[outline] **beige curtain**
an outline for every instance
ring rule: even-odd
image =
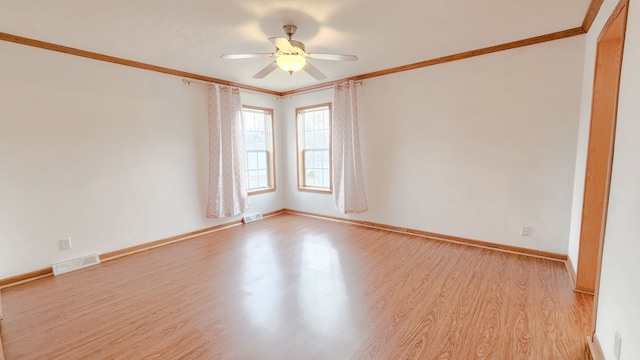
[[[220,218],[238,215],[248,209],[248,200],[245,180],[243,142],[241,123],[242,110],[240,94],[237,88],[214,84],[208,87],[209,152],[209,187],[207,213],[207,218]]]
[[[334,199],[336,208],[343,213],[362,213],[368,211],[361,161],[358,122],[356,85],[353,81],[335,84],[334,93],[332,135],[333,188]]]

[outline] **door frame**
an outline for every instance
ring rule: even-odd
[[[589,140],[583,199],[582,219],[576,281],[576,290],[587,292],[594,294],[591,330],[590,335],[594,340],[596,326],[599,286],[607,216],[610,185],[614,153],[615,137],[619,92],[629,0],[620,0],[607,21],[598,37],[594,73]]]

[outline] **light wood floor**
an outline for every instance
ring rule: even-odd
[[[76,272],[5,289],[1,292],[4,316],[1,330],[6,359],[430,359],[589,359],[586,339],[593,297],[573,292],[563,263],[471,247],[314,218],[285,214],[130,256]]]

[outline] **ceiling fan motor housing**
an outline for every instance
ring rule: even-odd
[[[286,25],[282,27],[286,35],[288,35],[289,39],[294,35],[297,29],[298,28],[294,25]]]

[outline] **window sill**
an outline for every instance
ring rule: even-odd
[[[262,194],[276,191],[276,188],[274,187],[270,188],[259,189],[247,191],[248,196]]]
[[[332,193],[332,189],[313,188],[309,187],[298,187],[298,191],[311,192],[317,193],[330,194]]]

